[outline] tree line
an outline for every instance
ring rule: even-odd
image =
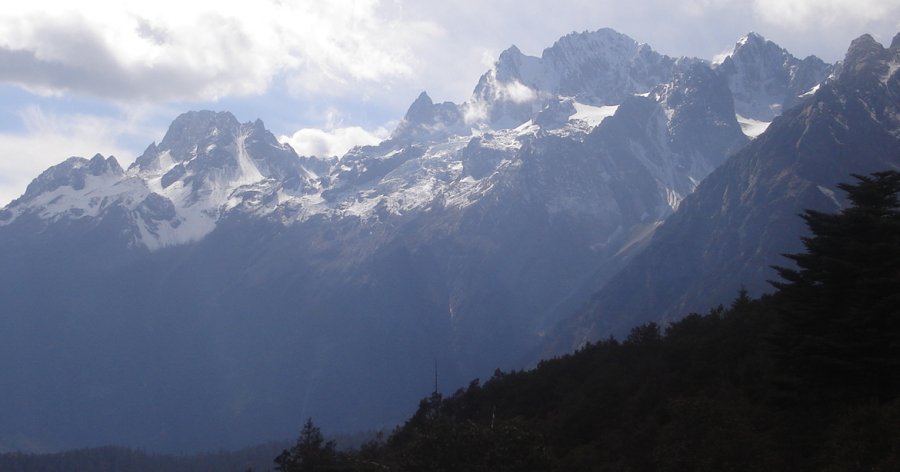
[[[422,400],[414,415],[388,435],[380,435],[353,450],[339,450],[309,418],[292,447],[266,446],[241,452],[177,458],[118,448],[102,448],[47,455],[0,454],[0,471],[276,470],[281,471],[664,471],[900,471],[900,171],[887,171],[864,176],[841,186],[850,204],[839,213],[803,212],[811,234],[803,239],[804,252],[786,255],[787,266],[776,267],[775,293],[752,300],[743,289],[729,306],[719,306],[704,314],[691,314],[665,327],[652,323],[636,327],[624,340],[608,339],[590,343],[573,353],[544,361],[530,371],[495,372],[487,381],[476,380],[447,397],[437,392]]]
[[[888,171],[854,177],[857,182],[840,185],[851,205],[837,213],[803,212],[811,236],[803,238],[805,252],[786,255],[792,266],[775,267],[780,280],[772,281],[775,293],[753,300],[742,290],[730,306],[688,316],[664,328],[653,322],[634,328],[625,340],[608,339],[586,345],[575,353],[544,361],[531,371],[497,372],[483,384],[478,379],[446,398],[437,392],[422,400],[416,413],[386,438],[379,438],[354,451],[337,452],[309,419],[295,445],[276,459],[276,471],[743,471],[900,471],[900,186],[900,172]]]

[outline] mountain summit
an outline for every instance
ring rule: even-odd
[[[506,127],[519,125],[545,104],[547,98],[555,96],[571,97],[580,102],[593,106],[614,105],[620,103],[628,96],[649,91],[656,85],[670,81],[675,60],[655,52],[647,44],[640,44],[629,37],[608,28],[592,32],[572,33],[560,39],[552,46],[544,50],[540,58],[524,55],[515,45],[502,53],[492,69],[482,76],[469,103],[470,107],[483,110],[486,119],[494,126]]]
[[[810,92],[831,73],[832,68],[817,57],[811,56],[801,60],[796,58],[783,48],[756,33],[751,32],[736,43],[732,52],[718,66],[718,71],[725,76],[734,95],[735,109],[740,116],[758,121],[769,122],[783,111],[792,106],[805,94]]]

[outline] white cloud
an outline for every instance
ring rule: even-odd
[[[815,29],[840,23],[845,24],[862,24],[895,15],[900,11],[900,4],[887,0],[793,0],[789,1],[777,0],[754,0],[754,11],[760,18],[769,23],[781,26],[798,28],[802,30]]]
[[[465,102],[463,108],[464,120],[467,125],[474,125],[485,121],[488,117],[487,103],[486,102],[479,100]]]
[[[275,0],[244,2],[158,0],[151,2],[132,0],[120,2],[69,2],[62,0],[31,0],[0,10],[0,80],[17,83],[39,93],[53,94],[71,91],[119,101],[147,100],[213,100],[226,96],[262,94],[277,77],[283,77],[298,91],[319,90],[362,83],[385,82],[410,76],[414,69],[416,44],[441,33],[439,28],[428,22],[399,20],[390,4],[378,0],[282,1]]]
[[[683,0],[676,3],[683,12],[691,16],[704,16],[709,14],[710,10],[726,7],[745,2],[730,0]]]
[[[716,0],[685,0],[677,3],[682,12],[695,17],[708,16],[715,10],[729,10],[733,12],[746,6],[751,6],[754,15],[765,23],[782,26],[799,27],[803,29],[811,29],[834,24],[862,23],[882,19],[894,12],[900,11],[900,5],[890,0]]]
[[[312,128],[300,129],[290,136],[282,136],[280,140],[289,144],[301,155],[323,157],[342,156],[354,146],[367,145],[376,145],[388,137],[389,133],[384,127],[373,130],[366,130],[360,127],[352,126],[327,130]]]
[[[514,81],[504,84],[499,84],[499,91],[503,98],[507,99],[515,103],[525,103],[533,101],[537,98],[537,94],[534,90],[518,81]]]
[[[408,90],[428,90],[439,100],[465,101],[485,66],[484,51],[500,51],[514,43],[530,54],[537,54],[564,33],[609,26],[668,53],[708,57],[752,29],[788,47],[806,48],[817,43],[800,35],[828,26],[830,31],[816,31],[819,50],[800,51],[837,59],[851,39],[866,31],[885,38],[887,29],[896,28],[900,5],[888,0],[688,0],[681,2],[642,0],[625,4],[610,0],[562,0],[555,3],[551,16],[542,2],[456,0],[452,2],[432,0],[260,0],[253,2],[210,0],[101,1],[31,0],[6,4],[0,14],[0,81],[16,83],[43,94],[79,93],[121,101],[215,100],[225,97],[252,97],[282,86],[306,100],[323,96],[400,105],[394,97]]]
[[[725,59],[734,54],[735,46],[729,46],[729,47],[714,55],[711,59],[713,64],[722,64],[725,60]]]

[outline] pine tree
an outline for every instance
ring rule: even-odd
[[[286,472],[311,472],[323,470],[327,470],[335,465],[336,457],[336,449],[334,441],[325,441],[320,429],[314,425],[310,417],[304,425],[295,445],[289,450],[284,450],[275,460],[277,471]]]
[[[887,400],[897,395],[900,379],[900,245],[900,171],[885,171],[866,176],[856,175],[857,183],[838,185],[846,193],[852,205],[835,215],[809,210],[802,215],[813,236],[803,238],[805,253],[784,255],[796,263],[797,268],[774,267],[783,281],[771,283],[779,290],[780,308],[780,329],[775,341],[785,372],[798,381],[800,389],[807,394],[858,400]]]

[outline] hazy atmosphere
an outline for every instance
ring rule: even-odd
[[[900,21],[900,3],[885,0],[501,1],[168,1],[72,2],[33,0],[0,10],[0,228],[0,472],[262,472],[402,472],[791,471],[900,470]]]
[[[754,30],[800,57],[813,54],[828,62],[840,61],[849,41],[867,31],[885,45],[900,26],[900,4],[889,0],[778,0],[604,1],[410,1],[346,0],[323,2],[154,1],[78,2],[36,0],[6,5],[0,15],[0,102],[0,205],[17,197],[40,171],[70,156],[114,155],[126,166],[151,142],[160,140],[170,120],[187,109],[230,110],[243,122],[263,118],[268,128],[303,155],[340,155],[355,144],[372,144],[386,137],[419,92],[426,89],[435,101],[463,102],[501,51],[514,44],[526,54],[537,56],[564,33],[610,27],[667,55],[691,55],[709,60],[730,49],[739,37]]]

